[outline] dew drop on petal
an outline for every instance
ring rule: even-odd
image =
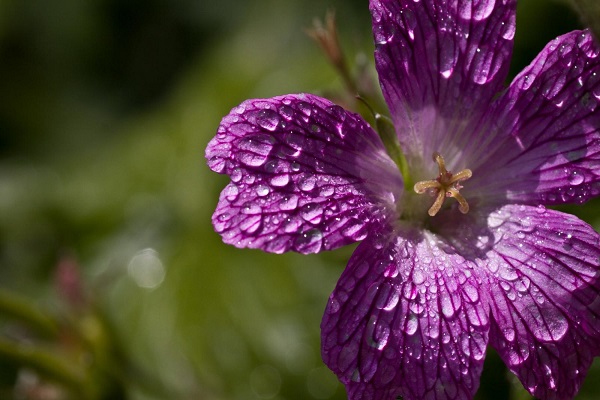
[[[285,119],[289,121],[293,120],[294,116],[294,110],[290,106],[284,105],[280,107],[279,111],[281,116]]]
[[[262,211],[261,207],[257,204],[253,202],[246,202],[242,207],[242,214],[252,215],[256,214],[260,214]]]
[[[320,251],[322,246],[323,238],[322,232],[318,229],[314,228],[307,231],[299,235],[296,239],[294,243],[297,250],[301,253],[315,253]]]
[[[516,336],[515,331],[513,328],[504,328],[503,330],[502,328],[502,333],[506,340],[510,342],[513,342]]]
[[[224,195],[226,199],[227,200],[231,202],[235,201],[238,197],[239,193],[239,188],[235,185],[228,185],[224,190]]]
[[[290,179],[289,175],[287,174],[280,174],[272,177],[270,180],[271,185],[278,187],[282,187],[287,185],[289,183]]]
[[[298,204],[298,196],[294,194],[290,194],[283,197],[279,203],[279,206],[280,210],[284,211],[288,211],[296,209]]]
[[[298,103],[298,108],[303,114],[307,116],[311,116],[312,112],[312,107],[309,103],[301,101],[301,102]]]
[[[241,230],[248,233],[252,233],[256,232],[261,225],[261,216],[259,215],[250,215],[244,219],[239,225]]]
[[[477,289],[473,286],[469,284],[466,284],[463,288],[465,295],[465,300],[471,302],[471,303],[475,303],[479,300],[479,295]]]
[[[264,185],[258,185],[256,188],[256,192],[258,196],[262,197],[267,196],[270,192],[270,190],[268,186]]]
[[[416,332],[418,328],[418,319],[416,315],[411,313],[408,317],[405,323],[404,330],[408,335],[414,335]]]
[[[446,318],[452,318],[455,312],[454,306],[448,293],[447,292],[443,292],[440,296],[441,309],[442,313]]]
[[[233,182],[237,182],[241,181],[243,174],[242,175],[242,170],[239,168],[235,168],[232,172],[230,176],[230,177]]]
[[[256,123],[263,128],[274,132],[277,128],[281,119],[280,115],[274,111],[269,109],[265,109],[258,112],[256,119]]]
[[[390,333],[390,329],[385,321],[380,321],[374,316],[372,316],[369,321],[366,327],[366,339],[368,345],[377,349],[382,350],[387,344]]]
[[[322,206],[316,203],[309,203],[302,206],[300,213],[303,219],[314,224],[318,224],[322,221],[323,211]]]
[[[419,285],[425,281],[425,276],[422,271],[418,269],[413,272],[413,282],[417,285]]]
[[[299,187],[301,190],[306,192],[310,191],[314,189],[316,185],[316,177],[308,175],[300,180],[299,183]]]
[[[222,157],[217,156],[213,156],[208,160],[208,164],[209,168],[213,170],[215,172],[220,173],[224,170],[226,162],[225,161]]]
[[[577,186],[583,183],[585,179],[583,174],[576,170],[575,170],[568,172],[567,178],[569,183],[570,184],[576,186]]]
[[[251,166],[260,166],[265,163],[273,147],[274,139],[272,136],[264,134],[262,135],[257,135],[243,139],[238,143],[239,153],[239,160],[244,164]]]

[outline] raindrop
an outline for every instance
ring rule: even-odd
[[[352,218],[342,230],[342,235],[345,237],[351,238],[355,240],[363,240],[366,236],[366,231],[361,232],[365,225],[365,223],[357,219]]]
[[[441,308],[441,310],[443,314],[446,318],[452,318],[455,312],[454,306],[448,293],[447,292],[443,292],[440,296]]]
[[[312,190],[315,188],[316,184],[316,177],[309,175],[306,176],[300,180],[299,185],[300,189],[307,192]]]
[[[294,110],[290,106],[284,105],[278,110],[283,118],[289,121],[293,120],[294,116]]]
[[[269,109],[265,109],[260,111],[259,112],[256,119],[256,123],[263,128],[274,132],[277,128],[281,119],[280,115],[274,111]]]
[[[242,170],[239,168],[235,168],[232,172],[230,176],[231,180],[234,182],[238,182],[242,179],[243,173],[242,175]]]
[[[225,166],[225,161],[222,157],[218,156],[214,156],[209,159],[208,164],[209,168],[213,170],[215,172],[220,173],[224,170]]]
[[[284,211],[288,211],[296,209],[298,204],[298,196],[294,194],[290,194],[283,197],[279,203],[279,206],[280,210]]]
[[[417,285],[419,285],[425,281],[425,276],[421,270],[417,269],[413,274],[413,282]]]
[[[298,108],[301,112],[307,116],[310,116],[312,113],[312,107],[309,103],[301,101],[301,102],[298,103]]]
[[[390,333],[390,329],[386,322],[382,321],[378,321],[377,317],[372,316],[369,321],[366,327],[366,338],[368,345],[377,349],[378,350],[382,350],[387,344]]]
[[[227,200],[231,202],[235,201],[238,197],[239,193],[239,188],[235,185],[229,185],[224,189],[223,193],[226,199]]]
[[[264,185],[260,185],[256,187],[256,192],[258,196],[262,197],[267,196],[270,192],[270,190],[268,186]]]
[[[322,246],[323,238],[322,232],[318,229],[314,228],[307,231],[299,235],[296,239],[294,244],[298,252],[303,253],[315,253],[320,251]]]
[[[412,335],[415,334],[418,328],[418,319],[416,315],[411,313],[408,317],[405,324],[404,329],[404,330],[408,335]]]
[[[288,174],[279,174],[281,175],[276,175],[271,178],[270,182],[273,186],[280,187],[286,186],[289,182],[290,179]]]
[[[291,163],[290,167],[293,172],[298,172],[300,169],[300,165],[299,163],[294,161],[294,162]]]
[[[302,208],[300,213],[303,219],[312,223],[317,224],[321,222],[323,214],[323,209],[319,204],[315,203],[308,203],[310,204],[305,204]]]
[[[240,151],[239,154],[239,158],[241,162],[249,166],[260,166],[264,164],[273,147],[274,139],[271,135],[261,134],[259,135],[253,135],[252,137],[244,138],[239,142],[238,147]]]
[[[469,284],[468,284],[463,287],[463,288],[465,295],[465,300],[470,301],[468,302],[474,303],[478,301],[479,297],[479,295],[477,289],[473,286]]]
[[[510,342],[513,342],[515,338],[516,334],[514,329],[512,328],[504,328],[503,330],[502,328],[502,333],[506,340]]]
[[[570,184],[575,186],[579,185],[583,183],[585,179],[583,174],[576,170],[574,170],[569,173],[568,171],[567,179]]]
[[[242,213],[245,214],[249,215],[260,214],[262,211],[260,206],[253,202],[245,202],[242,208]]]

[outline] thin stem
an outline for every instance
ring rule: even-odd
[[[0,314],[26,323],[29,327],[34,329],[43,334],[50,336],[56,336],[58,333],[58,326],[56,320],[42,312],[28,299],[13,293],[0,289]]]

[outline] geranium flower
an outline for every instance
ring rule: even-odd
[[[322,323],[322,357],[345,385],[350,399],[471,399],[477,390],[488,344],[492,346],[529,392],[539,399],[570,399],[575,396],[594,356],[600,354],[600,235],[575,216],[544,208],[549,205],[584,202],[600,193],[600,51],[588,31],[574,31],[551,41],[526,69],[505,89],[514,33],[516,0],[370,0],[376,50],[375,62],[397,138],[381,137],[359,116],[315,95],[301,94],[246,101],[226,115],[206,151],[209,167],[231,177],[213,216],[214,226],[226,243],[277,253],[288,251],[313,254],[361,240],[329,300]]]

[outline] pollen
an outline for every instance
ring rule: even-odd
[[[433,205],[429,208],[428,213],[431,216],[435,216],[440,210],[446,197],[454,197],[459,204],[459,209],[461,213],[466,214],[469,210],[469,206],[465,198],[458,192],[462,187],[460,183],[472,177],[472,170],[466,169],[454,174],[446,169],[444,159],[437,151],[433,155],[433,160],[438,164],[439,174],[436,179],[417,182],[414,186],[414,191],[418,194],[428,193],[432,194],[435,198]]]

